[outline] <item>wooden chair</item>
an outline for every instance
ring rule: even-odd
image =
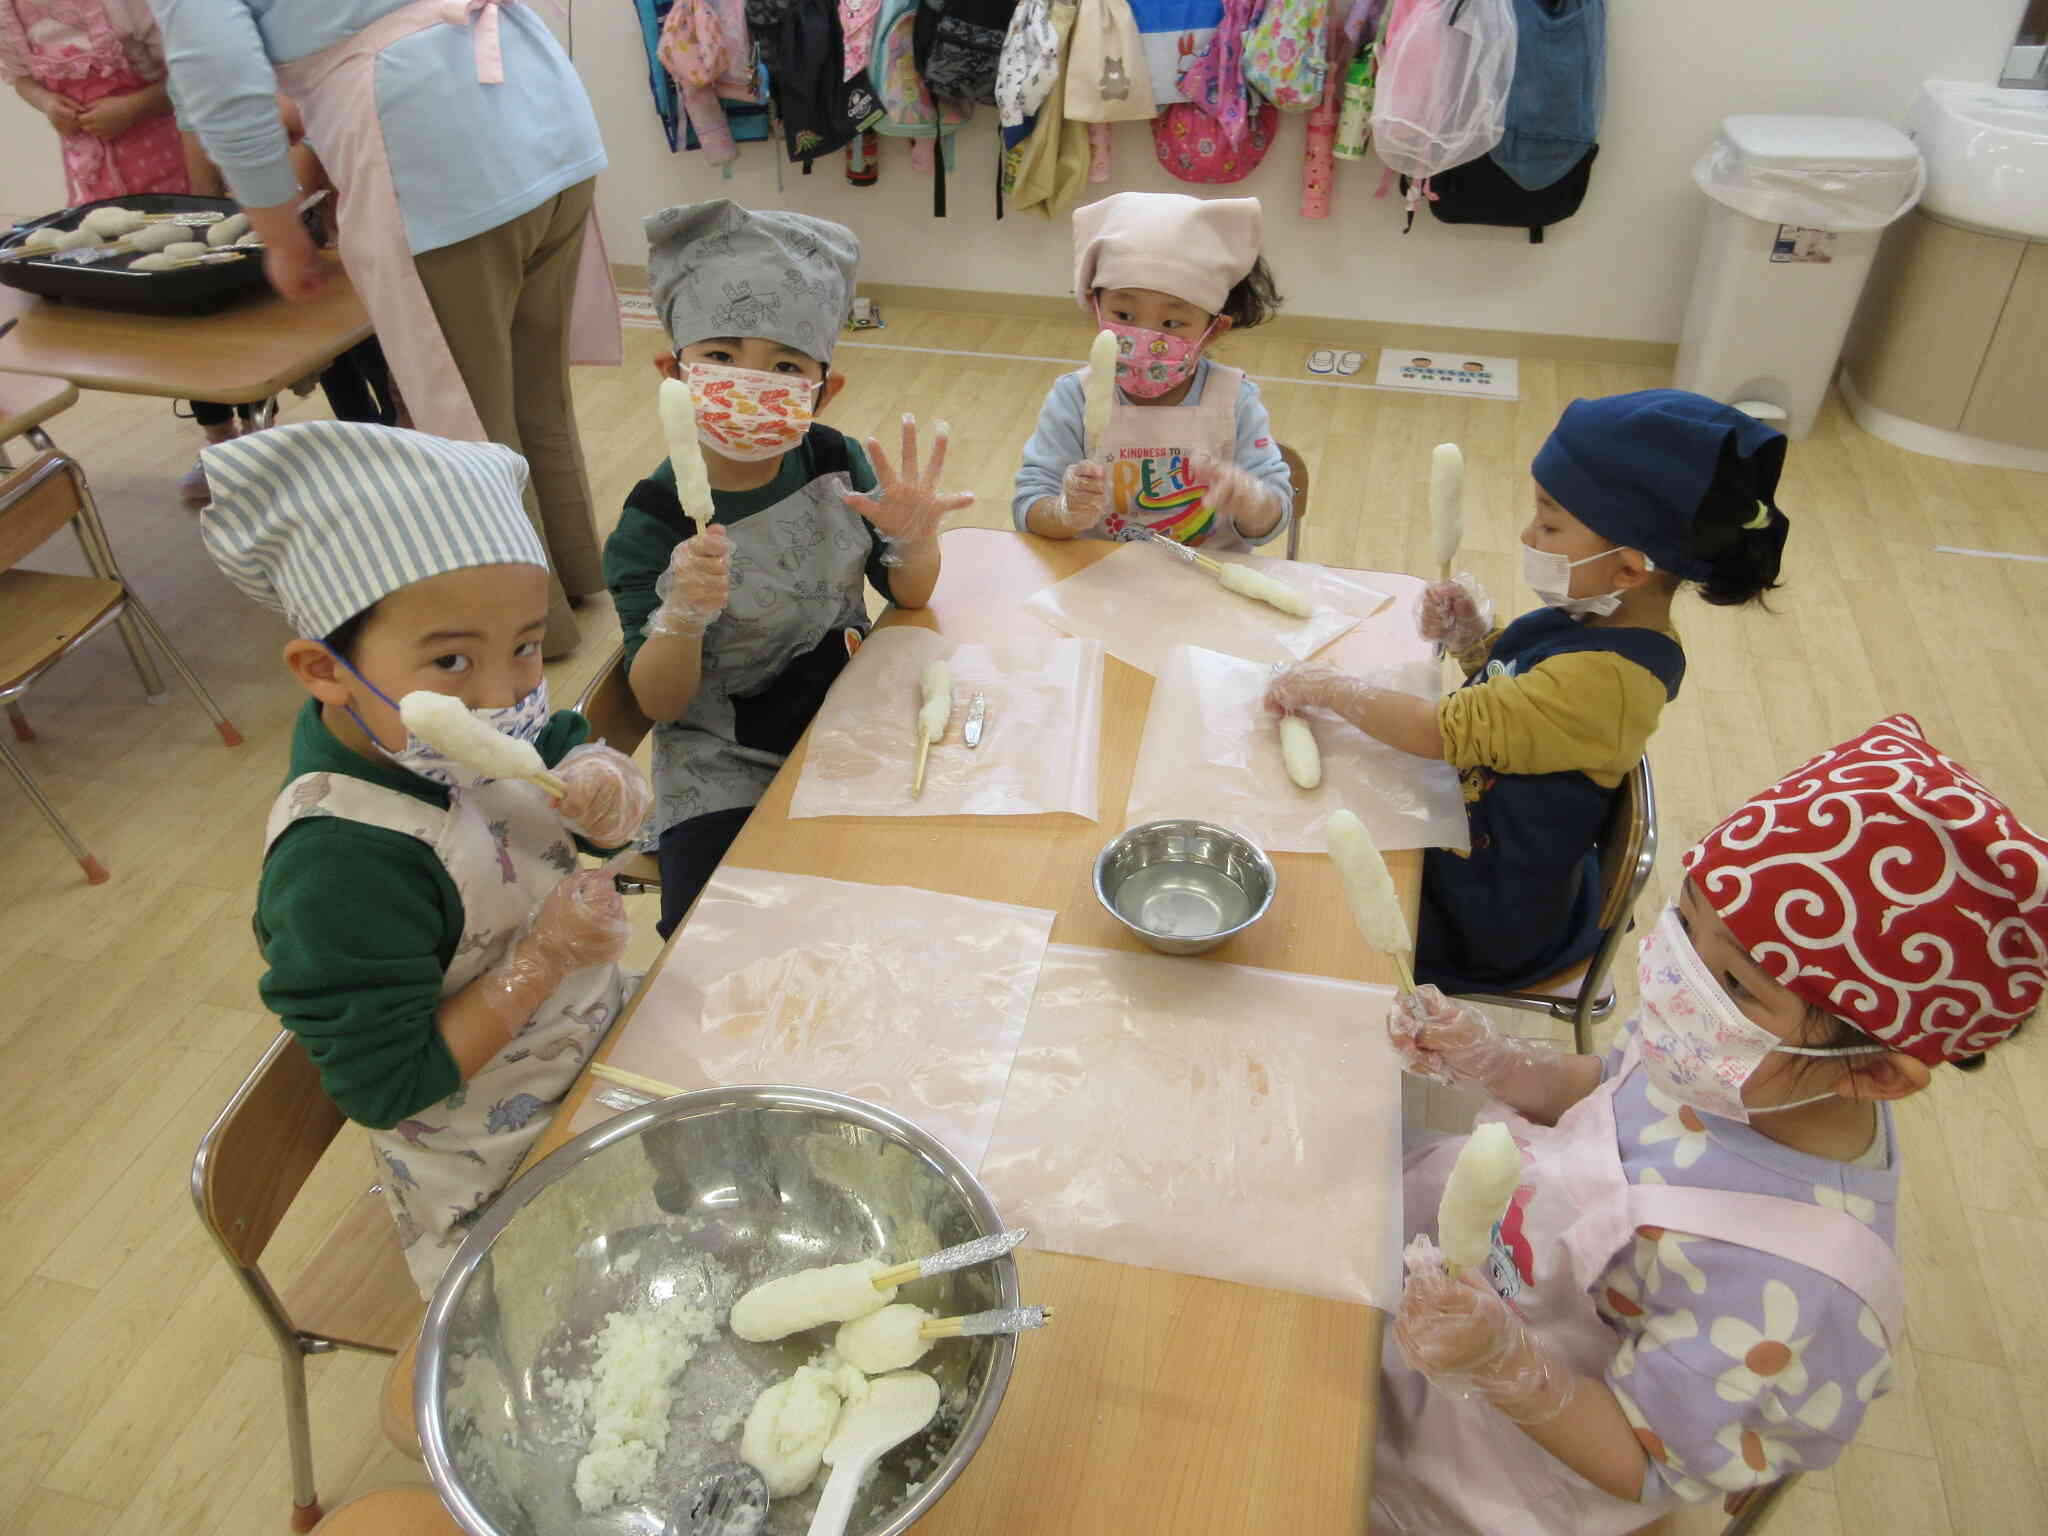
[[[313,1466],[304,1358],[344,1348],[394,1356],[417,1331],[425,1307],[410,1275],[379,1188],[373,1185],[355,1201],[299,1276],[281,1292],[259,1263],[287,1211],[347,1121],[323,1091],[317,1071],[296,1036],[281,1033],[202,1139],[192,1168],[192,1194],[200,1216],[273,1337],[281,1362],[293,1482],[292,1529],[305,1533],[321,1519]]]
[[[12,439],[29,437],[43,422],[69,408],[78,401],[78,390],[65,380],[32,375],[0,374],[0,473],[11,471],[13,466],[6,458],[5,447]],[[50,445],[45,440],[31,444],[39,449]]]
[[[1657,845],[1657,813],[1652,775],[1646,756],[1630,774],[1615,798],[1599,842],[1601,880],[1600,939],[1592,957],[1553,976],[1513,991],[1458,994],[1467,1000],[1541,1012],[1572,1024],[1576,1050],[1588,1051],[1591,1024],[1613,1012],[1614,994],[1607,982],[1614,958],[1632,922],[1631,913],[1654,868]]]
[[[462,1529],[430,1488],[414,1486],[382,1489],[356,1498],[323,1519],[315,1529],[322,1536],[463,1536]]]
[[[642,712],[632,692],[625,664],[625,648],[622,643],[607,659],[572,707],[590,723],[592,741],[600,740],[631,757],[654,726]],[[615,876],[615,885],[624,894],[659,891],[659,864],[652,855],[640,853],[621,867]]]
[[[238,746],[243,739],[122,577],[82,472],[75,462],[46,446],[37,458],[0,481],[0,703],[5,703],[17,741],[34,740],[34,733],[17,702],[44,673],[82,641],[109,623],[117,625],[146,691],[154,699],[165,691],[147,645],[153,641],[209,716],[227,746]],[[79,863],[90,883],[105,882],[108,872],[72,832],[7,742],[0,738],[0,758]],[[73,530],[92,575],[82,576],[18,569],[19,563],[67,525]],[[48,443],[38,427],[27,433],[31,442]]]
[[[1279,450],[1288,467],[1293,491],[1293,509],[1287,534],[1287,558],[1291,560],[1298,558],[1300,525],[1307,513],[1310,484],[1309,472],[1301,455],[1289,445],[1280,443]]]

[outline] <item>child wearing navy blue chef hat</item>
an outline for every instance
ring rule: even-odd
[[[1718,607],[1758,603],[1776,585],[1789,521],[1774,501],[1787,443],[1783,434],[1728,406],[1685,391],[1661,389],[1572,402],[1532,463],[1536,507],[1521,535],[1524,578],[1544,604],[1500,629],[1490,626],[1491,606],[1470,578],[1430,584],[1420,599],[1417,622],[1423,638],[1444,643],[1466,674],[1464,686],[1435,704],[1317,663],[1301,664],[1275,678],[1267,702],[1282,711],[1327,710],[1401,750],[1450,762],[1460,770],[1470,827],[1470,852],[1427,850],[1417,936],[1415,975],[1452,993],[1524,987],[1588,959],[1597,944],[1599,877],[1595,844],[1617,789],[1642,756],[1666,702],[1676,697],[1686,666],[1671,607],[1687,583]]]

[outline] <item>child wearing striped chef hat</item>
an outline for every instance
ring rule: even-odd
[[[1622,1533],[1649,1525],[1667,1507],[1749,1489],[1834,1463],[1891,1379],[1903,1308],[1896,1210],[1901,1155],[1890,1103],[1925,1089],[1938,1067],[1974,1068],[2038,1008],[2048,987],[2048,843],[1901,714],[1812,760],[1737,810],[1685,856],[1682,891],[1641,940],[1640,1012],[1605,1059],[1534,1049],[1493,1034],[1483,1015],[1427,987],[1398,1001],[1389,1029],[1411,1072],[1483,1088],[1523,1152],[1523,1169],[1483,1269],[1449,1275],[1426,1243],[1414,1245],[1383,1374],[1372,1531]],[[1426,1234],[1462,1136],[1412,1148],[1403,1173],[1406,1208]]]
[[[582,716],[549,710],[540,653],[549,595],[546,556],[521,506],[527,465],[511,450],[367,424],[323,421],[291,425],[205,449],[202,459],[214,498],[200,522],[207,551],[245,594],[285,615],[295,633],[282,658],[309,696],[295,726],[287,778],[270,817],[254,926],[268,967],[260,995],[304,1045],[335,1105],[368,1128],[381,1183],[416,1283],[428,1296],[471,1222],[513,1174],[622,1003],[618,958],[629,931],[609,876],[578,868],[578,855],[626,844],[645,818],[651,795],[629,758],[588,741]],[[455,696],[490,729],[532,743],[567,790],[559,802],[527,780],[490,779],[447,759],[407,729],[398,701],[416,690]]]

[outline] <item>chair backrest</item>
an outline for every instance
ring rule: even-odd
[[[1281,455],[1289,470],[1293,493],[1293,521],[1299,523],[1307,515],[1310,486],[1309,471],[1301,455],[1292,447],[1281,442],[1278,446]]]
[[[641,710],[632,692],[625,663],[625,650],[622,644],[608,658],[572,707],[589,721],[592,741],[601,740],[628,756],[632,755],[652,728],[652,723]]]
[[[1614,798],[1600,841],[1601,905],[1599,928],[1610,931],[1626,920],[1645,886],[1654,867],[1657,849],[1657,813],[1653,781],[1647,755],[1630,773]]]
[[[238,1089],[201,1142],[192,1170],[192,1193],[201,1218],[225,1251],[244,1267],[254,1267],[295,1198],[347,1121],[322,1088],[318,1072],[297,1036],[283,1031]]]
[[[79,515],[83,506],[75,478],[69,472],[71,462],[55,452],[44,452],[0,482],[0,570],[11,569]]]

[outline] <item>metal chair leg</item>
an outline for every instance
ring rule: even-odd
[[[231,747],[242,744],[244,738],[225,715],[147,609],[130,588],[126,601],[129,614],[136,618],[168,660],[185,685],[209,716],[225,744]]]
[[[17,703],[10,701],[6,708],[14,736],[17,741],[24,742],[35,740],[35,734],[29,722]]]
[[[20,762],[4,739],[0,737],[0,759],[64,843],[74,859],[79,863],[90,884],[105,883],[109,878],[108,871],[78,839],[42,791],[24,764]]]
[[[1752,1490],[1742,1499],[1740,1509],[1723,1529],[1720,1536],[1746,1536],[1760,1529],[1772,1508],[1798,1479],[1799,1473],[1789,1473],[1776,1481]]]
[[[295,1343],[280,1350],[293,1481],[293,1510],[291,1523],[294,1531],[307,1532],[319,1523],[322,1514],[314,1481],[310,1418],[304,1356]]]

